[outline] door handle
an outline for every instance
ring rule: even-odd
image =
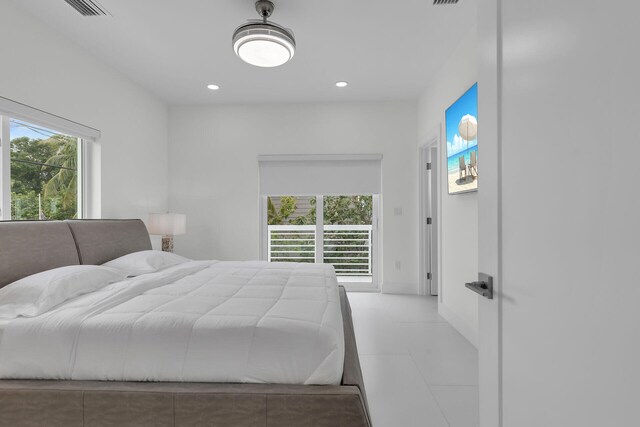
[[[489,275],[482,273],[478,273],[478,281],[473,282],[464,284],[469,289],[488,299],[493,299],[493,278]]]

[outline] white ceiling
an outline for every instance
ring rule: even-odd
[[[292,61],[278,68],[266,69],[250,66],[236,57],[231,46],[231,37],[235,28],[247,20],[257,18],[253,0],[99,0],[113,17],[83,17],[62,0],[12,0],[18,5],[135,81],[171,104],[345,101],[416,99],[428,81],[476,22],[476,0],[464,0],[459,5],[434,6],[432,0],[328,0],[322,1],[274,0],[276,7],[271,20],[292,29],[296,35],[297,51]],[[349,86],[343,89],[335,88],[334,82],[348,80]],[[222,88],[215,92],[205,88],[210,82]]]

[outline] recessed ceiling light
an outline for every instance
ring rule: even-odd
[[[335,84],[338,87],[342,88],[348,86],[348,82],[344,81],[340,81]]]
[[[207,88],[211,90],[215,90],[214,91],[219,89],[221,88],[217,85],[213,84],[209,84],[208,86],[207,84]]]

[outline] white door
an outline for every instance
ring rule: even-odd
[[[439,249],[438,245],[439,237],[439,220],[438,161],[439,128],[433,132],[434,136],[424,145],[419,148],[420,168],[420,181],[419,185],[420,197],[420,267],[421,294],[429,295],[439,295]]]
[[[478,234],[478,270],[493,277],[494,294],[493,299],[479,297],[478,320],[480,427],[502,427],[502,392],[501,375],[502,365],[501,342],[501,279],[500,275],[501,255],[500,181],[501,171],[500,154],[501,144],[500,120],[501,112],[501,48],[499,48],[499,28],[500,0],[479,0],[478,9],[479,24],[478,29],[479,44],[478,63],[478,84],[479,122],[478,135],[481,153],[478,166],[481,171],[478,187]]]
[[[543,1],[534,3],[524,0],[479,0],[479,21],[480,180],[479,187],[480,270],[495,276],[498,299],[479,301],[480,413],[482,426],[528,427],[547,426],[640,426],[638,399],[640,344],[638,339],[640,322],[637,262],[640,257],[638,218],[639,209],[637,160],[640,156],[636,120],[640,115],[640,61],[636,55],[640,29],[636,23],[640,4],[631,0],[620,2]],[[585,168],[566,167],[567,161]]]
[[[428,193],[428,198],[430,207],[429,211],[430,219],[428,226],[429,232],[429,244],[430,264],[429,286],[431,295],[438,295],[439,271],[438,267],[439,263],[438,238],[439,221],[438,208],[438,176],[439,170],[438,165],[438,145],[429,147],[429,159],[430,167]]]

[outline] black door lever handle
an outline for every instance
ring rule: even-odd
[[[483,273],[479,273],[479,280],[474,282],[466,283],[465,282],[465,286],[469,289],[488,299],[493,299],[493,282],[492,277]]]

